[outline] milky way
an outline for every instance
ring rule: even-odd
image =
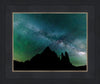
[[[23,61],[29,60],[34,56],[39,53],[40,53],[48,46],[49,46],[51,50],[55,51],[60,58],[61,54],[61,53],[65,53],[65,51],[67,51],[69,55],[70,61],[71,61],[73,65],[77,66],[86,65],[87,57],[87,27],[86,16],[88,16],[84,13],[78,14],[42,14],[31,14],[33,13],[29,14],[25,13],[27,14],[19,13],[14,13],[13,16],[13,33],[14,51],[14,60],[21,61],[25,62]]]

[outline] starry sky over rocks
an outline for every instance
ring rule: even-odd
[[[49,46],[51,50],[56,52],[59,57],[61,57],[61,53],[65,53],[65,51],[67,51],[71,62],[73,65],[78,66],[86,65],[87,59],[87,22],[87,18],[86,20],[87,14],[85,13],[50,13],[52,14],[46,13],[48,14],[44,13],[22,13],[18,12],[20,13],[13,13],[13,50],[14,60],[20,61],[23,62],[30,59],[37,54],[41,53],[47,46]]]

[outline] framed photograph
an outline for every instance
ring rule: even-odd
[[[1,69],[0,70],[0,84],[15,84],[13,83],[19,84],[23,83],[26,84],[28,83],[33,84],[37,84],[41,83],[46,84],[52,84],[50,83],[59,84],[63,83],[74,84],[74,83],[81,84],[99,84],[99,74],[98,74],[100,70],[98,67],[97,62],[99,62],[99,57],[97,52],[99,48],[97,39],[98,39],[97,35],[99,31],[100,30],[96,29],[99,25],[98,16],[100,13],[95,13],[97,10],[97,5],[84,5],[89,3],[82,4],[84,3],[79,4],[75,2],[70,3],[65,1],[66,2],[57,1],[57,3],[53,4],[48,2],[46,6],[46,2],[41,3],[41,0],[40,1],[38,5],[37,2],[33,1],[32,0],[31,4],[20,2],[5,2],[8,4],[1,5],[1,33],[2,37],[1,44],[5,45],[1,45],[2,51],[0,62]],[[64,3],[61,6],[60,3]]]
[[[87,72],[88,70],[88,26],[88,12],[13,12],[12,15],[12,28],[13,32],[12,37],[12,71],[17,72],[15,71],[21,72],[25,71],[26,72]]]

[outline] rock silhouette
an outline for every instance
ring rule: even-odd
[[[61,54],[61,61],[60,59],[54,51],[50,51],[52,50],[48,47],[40,54],[38,54],[31,59],[30,61],[20,62],[14,60],[14,70],[86,70],[86,66],[84,66],[76,67],[72,65],[69,59],[68,53],[66,51],[65,53],[65,57],[62,52]]]

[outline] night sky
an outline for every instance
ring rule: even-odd
[[[47,46],[49,46],[51,50],[55,51],[60,58],[61,54],[61,53],[65,53],[65,51],[67,51],[71,62],[73,65],[78,66],[86,65],[87,59],[87,34],[86,36],[87,28],[87,24],[86,20],[87,14],[85,13],[67,14],[55,13],[51,14],[39,13],[36,14],[32,13],[13,13],[13,41],[14,51],[13,49],[14,60],[20,61],[23,62],[30,59],[37,54],[41,53]]]

